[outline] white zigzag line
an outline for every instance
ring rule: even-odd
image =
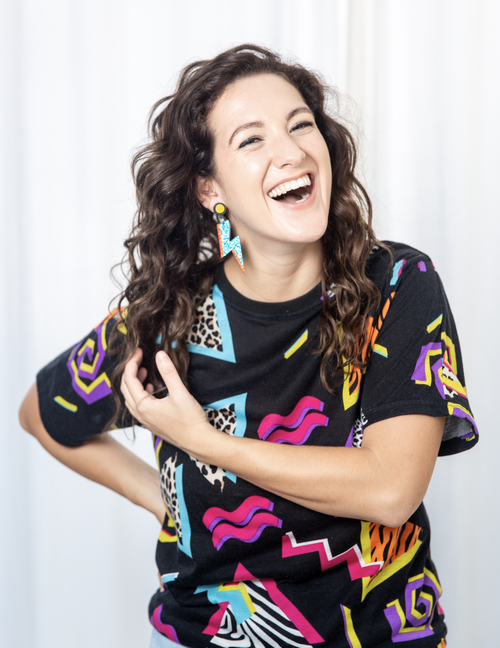
[[[289,538],[293,548],[297,548],[307,546],[313,546],[317,547],[315,551],[321,552],[320,546],[322,545],[327,556],[328,562],[331,562],[335,559],[340,559],[354,549],[359,563],[362,568],[369,566],[378,565],[380,571],[385,561],[378,561],[371,563],[366,563],[357,543],[344,552],[335,556],[332,555],[330,546],[327,537],[320,540],[305,541],[303,542],[297,542],[293,533],[294,532],[287,532],[286,534]]]
[[[327,537],[320,540],[316,540],[300,542],[296,540],[293,532],[287,532],[286,534],[290,539],[293,548],[308,546],[312,546],[323,545],[326,554],[329,562],[334,559],[333,555],[332,555],[330,546]],[[319,552],[319,546],[317,550]],[[357,545],[354,546],[357,547]]]

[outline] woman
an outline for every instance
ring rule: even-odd
[[[139,208],[132,236],[126,241],[131,277],[115,311],[85,339],[42,370],[21,408],[21,422],[53,455],[82,474],[113,489],[154,513],[162,523],[156,556],[162,584],[149,605],[156,646],[388,646],[410,640],[415,648],[445,646],[446,629],[438,599],[442,591],[429,552],[430,528],[422,501],[438,454],[457,453],[476,444],[477,433],[467,400],[457,334],[441,283],[428,257],[407,246],[377,242],[372,230],[370,200],[355,177],[355,145],[347,129],[325,112],[325,89],[314,74],[259,47],[244,45],[185,68],[175,93],[153,107],[152,140],[133,160]],[[152,432],[159,466],[162,498],[156,472],[100,431],[135,420]]]

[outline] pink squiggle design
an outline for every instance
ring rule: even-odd
[[[258,429],[258,434],[261,439],[266,440],[273,431],[279,426],[295,429],[300,425],[309,411],[315,409],[323,412],[324,403],[315,397],[309,396],[305,396],[299,400],[297,404],[289,415],[284,416],[274,413],[267,415],[261,422]]]
[[[176,643],[180,644],[177,634],[173,626],[168,624],[164,624],[161,620],[162,604],[154,610],[153,614],[150,619],[151,624],[160,632]]]
[[[240,528],[236,528],[229,524],[225,523],[219,524],[213,532],[212,539],[214,546],[218,551],[226,541],[232,538],[237,539],[246,543],[252,543],[258,539],[265,527],[272,526],[281,528],[282,524],[282,520],[270,513],[266,512],[258,512],[253,518],[245,527]]]
[[[279,428],[275,429],[266,439],[268,442],[281,443],[288,443],[296,445],[300,445],[306,442],[315,427],[328,425],[329,419],[328,417],[317,412],[307,414],[307,415],[299,426],[299,427],[294,430],[290,431]]]
[[[366,564],[357,544],[346,551],[336,556],[332,556],[330,546],[327,538],[311,541],[301,542],[297,542],[293,532],[289,532],[282,537],[282,557],[289,557],[311,553],[318,552],[322,571],[332,568],[344,562],[348,563],[347,564],[351,580],[355,580],[360,578],[373,576],[379,572],[383,565],[383,561],[370,563]]]
[[[247,524],[256,511],[261,508],[269,511],[273,510],[274,504],[267,498],[260,496],[250,496],[234,511],[227,511],[219,507],[212,507],[207,510],[203,517],[203,523],[211,532],[216,524],[223,521],[240,526]]]

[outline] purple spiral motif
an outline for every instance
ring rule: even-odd
[[[85,342],[83,346],[79,344],[74,347],[67,362],[67,367],[71,376],[72,384],[74,390],[89,405],[111,394],[112,394],[111,384],[106,372],[99,373],[106,354],[105,345],[105,332],[108,319],[105,319],[95,330],[97,337],[97,351],[95,341],[89,337]],[[89,383],[84,381],[83,379],[92,381]]]

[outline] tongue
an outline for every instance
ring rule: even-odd
[[[288,191],[281,199],[282,202],[289,203],[295,203],[303,198],[306,192],[305,188],[299,188],[299,189]]]

